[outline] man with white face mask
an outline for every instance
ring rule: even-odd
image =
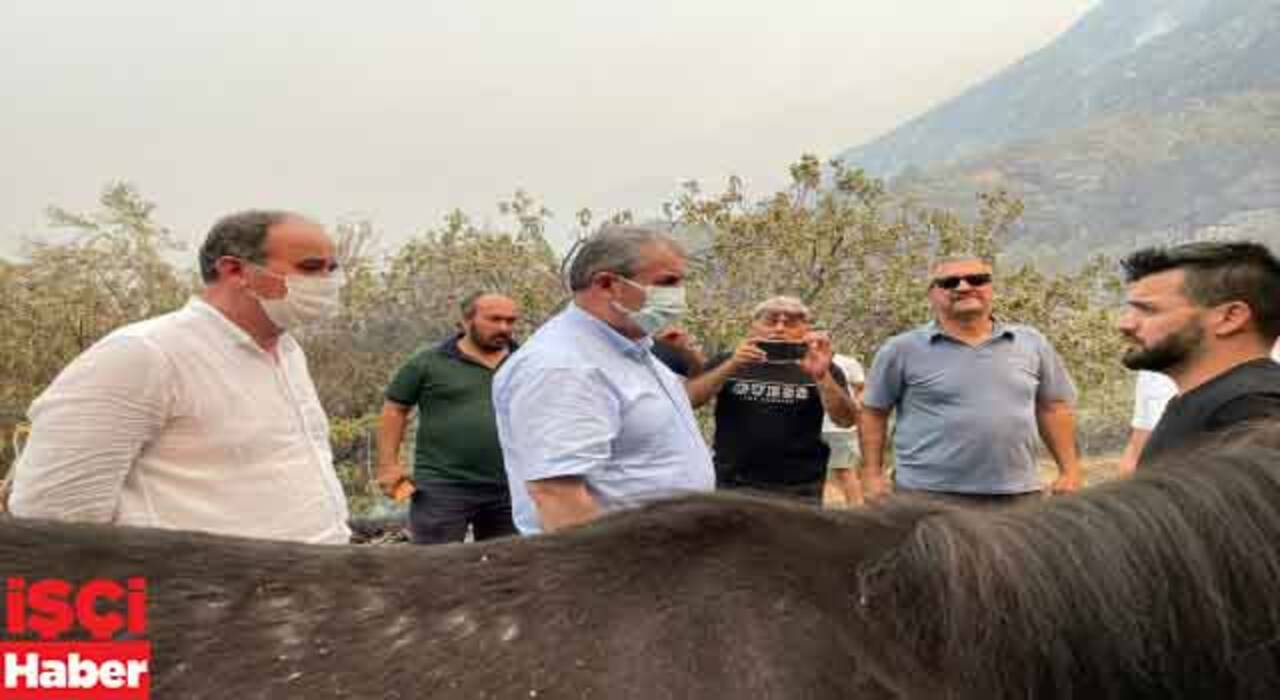
[[[612,225],[580,243],[567,275],[574,299],[565,310],[544,324],[500,369],[493,380],[493,400],[516,526],[524,534],[547,532],[590,521],[606,511],[685,492],[710,490],[715,486],[711,460],[681,380],[652,355],[653,334],[677,321],[684,311],[685,253],[676,241],[656,229]]]
[[[16,516],[206,531],[224,534],[319,543],[347,543],[347,504],[334,470],[328,439],[328,421],[310,377],[302,350],[287,330],[331,317],[338,311],[342,279],[331,240],[319,225],[288,212],[250,211],[227,216],[214,225],[198,255],[205,290],[182,309],[113,331],[71,362],[31,406],[32,436],[17,465],[10,505]]]

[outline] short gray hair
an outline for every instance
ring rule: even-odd
[[[207,285],[218,280],[216,265],[219,258],[226,256],[234,257],[260,264],[265,262],[265,242],[269,228],[284,221],[299,217],[294,213],[278,210],[248,210],[227,215],[216,222],[208,234],[199,251],[198,260],[202,279]]]
[[[644,249],[653,244],[666,246],[684,256],[685,251],[682,245],[672,237],[667,230],[652,226],[618,225],[608,225],[578,243],[571,253],[572,257],[568,261],[568,283],[571,290],[575,292],[588,288],[594,275],[600,272],[609,271],[628,277],[632,276],[641,262]]]
[[[928,272],[933,273],[940,266],[951,263],[968,262],[980,262],[990,267],[994,267],[994,262],[990,257],[975,253],[956,253],[934,258],[930,263]]]
[[[757,319],[770,312],[778,312],[796,315],[802,315],[807,321],[812,317],[809,309],[802,300],[796,297],[783,295],[769,298],[757,305],[752,312],[753,319]]]

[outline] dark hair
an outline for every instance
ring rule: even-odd
[[[904,697],[992,698],[1238,698],[1270,696],[1280,682],[1280,600],[1266,593],[1280,576],[1280,552],[1274,545],[1280,530],[1280,431],[1276,422],[1264,422],[1143,470],[1134,478],[1090,489],[1076,496],[1051,500],[1046,506],[1001,512],[953,511],[922,519],[903,544],[862,567],[860,597],[867,636],[874,639],[862,661],[879,667]]]
[[[1259,333],[1272,342],[1280,333],[1280,262],[1265,245],[1254,242],[1228,242],[1206,241],[1163,247],[1146,248],[1132,253],[1121,261],[1127,283],[1133,283],[1150,275],[1174,269],[1185,270],[1185,295],[1199,306],[1212,306],[1232,301],[1242,301],[1249,306]]]
[[[225,256],[235,257],[259,264],[265,261],[264,245],[269,228],[296,215],[289,212],[276,210],[248,210],[227,215],[217,221],[211,229],[199,251],[198,260],[202,279],[207,284],[214,282],[218,279],[216,264],[218,259]]]
[[[506,296],[501,293],[487,290],[470,292],[460,300],[459,306],[463,319],[470,319],[474,317],[478,300],[483,297],[492,295],[495,296]]]
[[[173,530],[15,518],[0,518],[0,571],[13,578],[69,580],[147,578],[147,640],[165,654],[150,676],[165,697],[388,697],[409,686],[421,697],[793,697],[817,700],[856,698],[945,698],[949,700],[1251,699],[1273,697],[1280,684],[1280,547],[1280,428],[1269,423],[1246,436],[1209,445],[1126,479],[1018,510],[967,512],[904,497],[883,507],[833,513],[779,500],[720,494],[661,501],[548,536],[503,538],[461,546],[412,548],[322,546]],[[429,665],[404,649],[432,649]]]
[[[612,225],[604,227],[596,233],[578,242],[566,260],[568,264],[568,284],[571,290],[577,292],[590,286],[592,277],[598,272],[607,271],[630,277],[642,260],[642,252],[645,247],[655,243],[668,246],[683,255],[685,250],[669,233],[657,227]]]

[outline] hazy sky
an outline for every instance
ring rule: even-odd
[[[537,196],[566,228],[577,209],[654,211],[683,178],[697,178],[717,188],[731,172],[743,176],[753,194],[782,185],[788,164],[804,151],[826,156],[869,139],[987,77],[1053,39],[1096,2],[1092,0],[816,0],[470,1],[191,0],[0,0],[0,241],[0,251],[13,252],[20,237],[43,231],[46,205],[90,210],[104,185],[115,178],[131,181],[158,204],[158,218],[190,241],[198,241],[218,214],[253,206],[295,208],[328,222],[350,216],[368,216],[391,241],[436,224],[451,207],[500,224],[495,202],[521,186]]]

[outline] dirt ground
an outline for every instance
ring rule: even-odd
[[[1086,486],[1099,484],[1114,479],[1117,475],[1117,467],[1120,455],[1116,453],[1107,455],[1089,456],[1083,458],[1083,469]],[[833,484],[828,480],[824,493],[823,504],[832,507],[841,507],[844,503],[844,499],[839,489],[833,488]],[[1044,483],[1050,483],[1056,477],[1057,469],[1053,461],[1049,459],[1043,459],[1039,462]]]

